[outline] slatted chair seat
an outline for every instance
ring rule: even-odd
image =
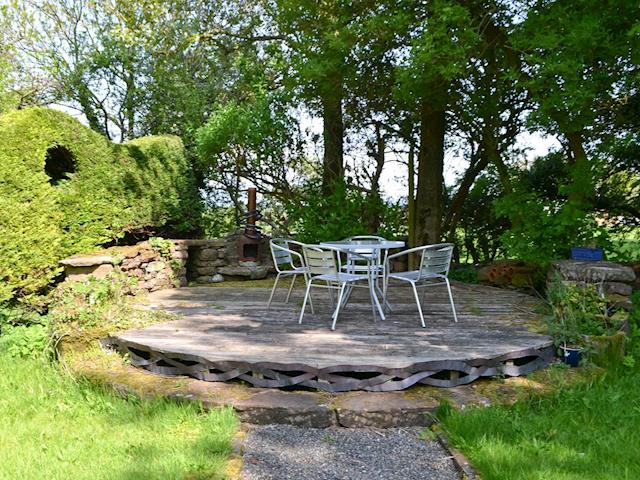
[[[422,273],[419,271],[410,271],[406,272],[393,272],[388,275],[388,277],[393,279],[413,281],[424,280],[431,280],[429,279],[438,280],[443,280],[447,277],[445,275],[434,273]]]
[[[363,279],[362,275],[350,273],[340,272],[336,272],[338,273],[325,274],[314,276],[314,280],[326,281],[333,282],[351,282],[358,281]]]
[[[334,312],[332,316],[332,324],[331,329],[335,330],[336,323],[342,306],[346,286],[364,280],[369,280],[369,277],[358,274],[343,272],[342,265],[341,254],[348,253],[339,249],[325,246],[315,245],[305,245],[302,247],[307,273],[307,286],[298,323],[302,323],[306,307],[307,301],[311,299],[310,292],[312,288],[317,288],[333,290],[339,290],[339,293]],[[354,257],[366,261],[367,259],[356,254],[352,253]]]

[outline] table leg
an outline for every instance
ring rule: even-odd
[[[375,289],[376,288],[374,275],[377,275],[377,266],[372,261],[368,262],[369,266],[369,273],[368,278],[369,282],[369,287],[372,303],[372,307],[374,311],[374,320],[375,318],[375,309],[377,308],[381,320],[385,320],[385,316],[382,308],[377,296]]]

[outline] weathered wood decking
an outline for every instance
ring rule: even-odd
[[[326,292],[314,294],[315,316],[308,311],[301,326],[297,323],[302,292],[296,289],[289,304],[274,302],[270,310],[265,309],[269,290],[262,288],[190,288],[162,291],[151,294],[147,308],[158,308],[181,314],[181,320],[123,333],[113,338],[112,343],[131,354],[132,363],[158,373],[190,375],[204,380],[219,381],[242,379],[257,386],[278,387],[304,386],[328,391],[363,390],[381,391],[402,389],[418,383],[442,386],[452,386],[470,382],[482,376],[524,374],[547,365],[554,354],[550,338],[528,331],[524,326],[533,319],[537,299],[520,293],[475,285],[454,284],[453,289],[460,322],[454,323],[445,289],[441,287],[425,288],[423,306],[427,328],[422,328],[409,290],[401,287],[393,288],[389,297],[394,309],[385,321],[374,320],[365,291],[357,291],[339,319],[336,331],[330,331],[332,305]],[[284,298],[284,289],[275,294]]]

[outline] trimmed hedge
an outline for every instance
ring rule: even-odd
[[[11,112],[0,116],[0,303],[15,297],[25,298],[38,293],[59,274],[58,260],[116,240],[131,232],[148,231],[185,235],[198,230],[201,208],[195,180],[180,138],[172,136],[156,136],[142,138],[119,145],[110,142],[65,113],[45,108],[33,108]]]

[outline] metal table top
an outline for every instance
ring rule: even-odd
[[[340,241],[334,241],[320,242],[320,245],[346,250],[370,249],[374,250],[386,250],[390,249],[401,248],[405,246],[405,241],[386,240],[382,241],[374,240],[342,240]]]

